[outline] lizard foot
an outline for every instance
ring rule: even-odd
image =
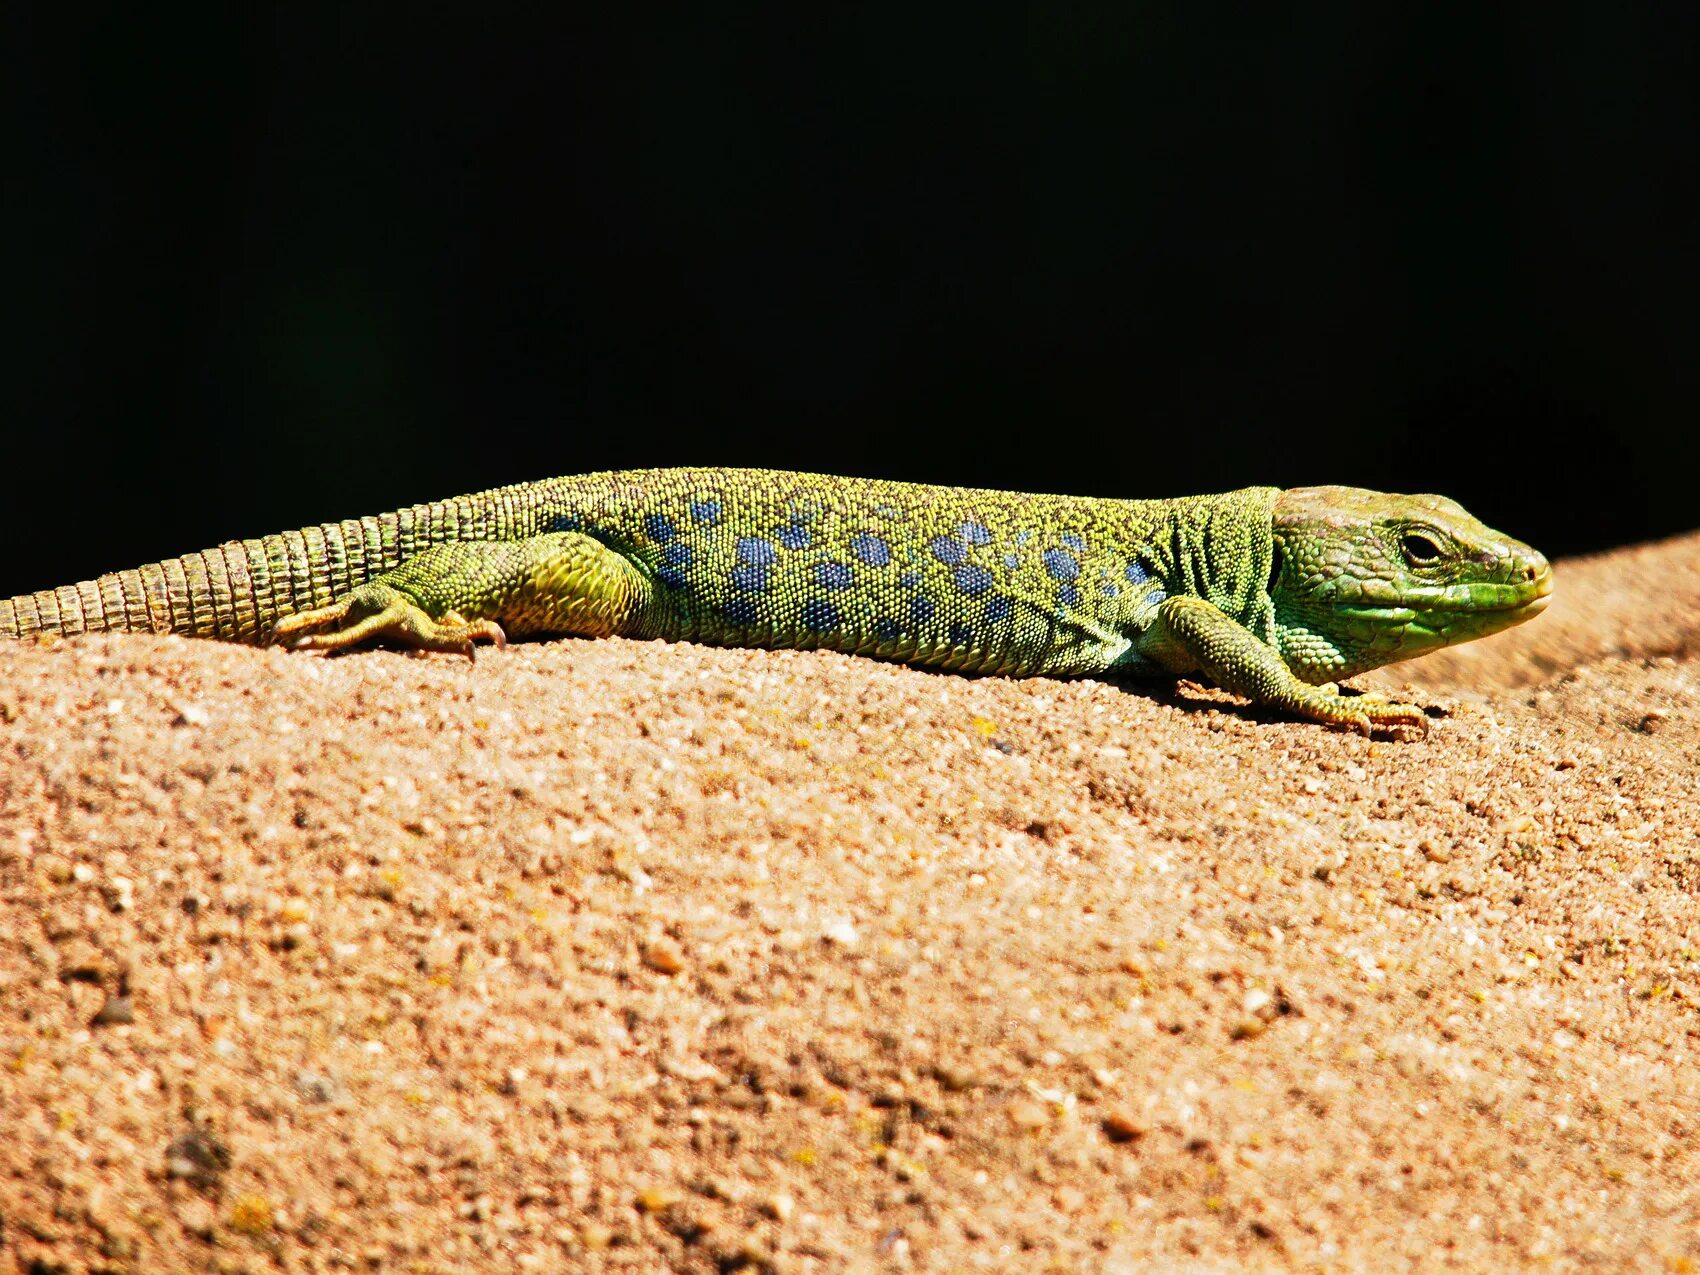
[[[370,584],[326,606],[286,616],[275,625],[271,638],[297,650],[340,651],[374,638],[383,638],[417,649],[464,654],[470,661],[476,640],[486,640],[499,647],[506,646],[506,636],[501,626],[492,620],[469,621],[457,612],[449,611],[437,620],[396,590]]]
[[[1335,702],[1340,715],[1331,719],[1331,724],[1348,727],[1368,737],[1377,729],[1386,729],[1404,737],[1405,730],[1414,731],[1419,738],[1426,738],[1430,722],[1421,707],[1413,704],[1390,700],[1373,692],[1350,696],[1339,696]]]

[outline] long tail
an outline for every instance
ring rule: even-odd
[[[255,539],[238,541],[62,587],[0,600],[0,638],[26,638],[41,633],[154,632],[263,644],[278,619],[300,610],[320,606],[431,544],[460,539],[491,539],[513,535],[529,510],[513,487],[412,507],[392,513],[320,525]]]

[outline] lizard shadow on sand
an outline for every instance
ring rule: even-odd
[[[1245,721],[1266,724],[1315,724],[1278,709],[1248,701],[1208,698],[1197,693],[1197,688],[1214,689],[1208,682],[1196,682],[1184,676],[1170,679],[1098,678],[1126,693],[1140,694],[1159,704],[1193,713],[1212,711],[1237,717]],[[1445,710],[1432,705],[1419,705],[1426,719],[1435,720],[1450,716]],[[1340,692],[1347,701],[1370,692],[1344,686]],[[1376,734],[1385,735],[1385,728],[1380,728]]]
[[[1155,703],[1192,714],[1214,711],[1250,722],[1266,724],[1292,724],[1299,720],[1278,710],[1247,701],[1200,696],[1196,690],[1210,685],[1181,676],[1169,678],[1158,676],[1139,677],[1084,674],[1067,675],[1048,675],[1043,678],[1010,678],[1016,681],[1098,682],[1128,694],[1139,695]],[[878,660],[918,674],[943,678],[981,680],[1004,675]],[[365,650],[386,650],[416,657],[451,654],[425,651],[380,636],[359,648]],[[538,635],[512,639],[508,645],[549,644],[596,639]],[[1428,705],[1422,710],[1429,719],[1447,717],[1446,711]],[[1366,693],[1347,687],[1342,693],[1349,698]],[[330,658],[351,654],[353,650],[323,653]],[[461,656],[475,662],[476,654]]]
[[[1265,724],[1313,724],[1277,709],[1247,701],[1207,697],[1197,693],[1199,689],[1215,689],[1207,682],[1201,682],[1182,676],[1119,676],[1100,674],[1075,674],[1071,675],[1048,675],[1043,678],[1012,678],[1017,681],[1095,682],[1112,687],[1124,693],[1138,695],[1158,704],[1193,714],[1213,711],[1249,722]],[[1000,677],[1000,674],[953,670],[921,665],[901,665],[911,671],[937,677],[978,679]],[[1424,716],[1431,720],[1448,717],[1445,710],[1430,705],[1423,707]],[[1342,687],[1342,694],[1348,699],[1367,693],[1350,687]]]

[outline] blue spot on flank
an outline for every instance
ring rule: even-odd
[[[811,599],[803,605],[801,619],[806,627],[817,632],[829,630],[837,626],[840,620],[840,613],[838,608],[825,599]]]
[[[882,567],[888,565],[892,557],[889,545],[878,536],[865,532],[854,535],[850,542],[850,549],[853,555],[864,564],[875,567]]]
[[[685,574],[682,570],[672,567],[664,567],[656,572],[656,577],[661,584],[673,588],[684,588],[687,582]]]
[[[1074,550],[1081,551],[1085,549],[1085,542],[1081,536],[1076,533],[1071,532],[1061,535],[1061,543]]]
[[[1044,564],[1049,574],[1054,578],[1061,581],[1072,581],[1078,577],[1080,570],[1077,560],[1065,550],[1057,549],[1048,549],[1042,555]]]
[[[961,538],[971,545],[984,545],[990,543],[992,539],[992,535],[988,528],[977,522],[964,522],[957,531]]]
[[[1150,578],[1149,574],[1140,562],[1131,562],[1126,566],[1125,577],[1129,583],[1136,586],[1144,583]]]
[[[659,543],[665,544],[675,539],[677,535],[677,529],[671,518],[663,514],[650,514],[645,517],[643,526],[646,532],[650,537]]]
[[[781,545],[788,550],[796,550],[806,548],[810,543],[810,533],[806,527],[793,523],[793,524],[775,529],[775,534]]]
[[[1148,606],[1156,606],[1162,603],[1168,596],[1164,590],[1160,589],[1153,589],[1146,597],[1145,601]]]
[[[962,623],[952,623],[949,628],[949,639],[952,645],[965,647],[971,645],[973,638],[973,630],[969,625]]]
[[[908,571],[903,574],[899,580],[900,587],[906,589],[912,589],[918,586],[920,582],[920,576],[918,572],[912,571]]]
[[[770,565],[776,561],[778,556],[777,550],[771,542],[758,537],[743,537],[736,542],[736,556],[740,562],[761,566]]]
[[[814,574],[815,581],[821,588],[836,589],[849,588],[853,583],[853,575],[851,569],[845,564],[838,562],[820,562],[815,565]]]
[[[929,542],[929,549],[939,561],[948,565],[953,565],[966,561],[967,547],[964,541],[955,536],[946,536],[940,535]]]
[[[732,569],[731,578],[733,585],[738,589],[754,591],[766,590],[768,583],[768,568],[764,565],[744,563],[736,566]]]
[[[677,567],[686,567],[692,564],[693,558],[693,546],[683,541],[676,541],[666,546],[662,554],[663,562],[670,566]]]
[[[1009,618],[1013,610],[1012,599],[1004,595],[997,595],[988,600],[985,607],[985,616],[987,620],[994,623]]]
[[[977,564],[965,564],[955,568],[954,577],[956,587],[970,597],[978,597],[990,591],[994,583],[992,573],[986,568]]]
[[[759,609],[757,603],[751,598],[736,598],[726,605],[724,609],[727,617],[737,623],[744,624],[755,624],[759,617]]]
[[[1017,533],[1014,540],[1018,544],[1025,544],[1032,538],[1032,532],[1028,530],[1024,530]]]
[[[936,605],[930,597],[921,596],[911,600],[911,612],[913,619],[917,622],[925,622],[933,618],[936,611]]]
[[[711,499],[700,499],[693,502],[690,508],[691,515],[696,522],[703,525],[713,525],[719,522],[722,511],[722,506],[719,500]]]
[[[576,514],[559,514],[554,519],[549,529],[554,532],[567,532],[580,530],[583,524],[581,518]]]
[[[1019,556],[1013,552],[1005,555],[1003,561],[1005,566],[1012,570],[1018,568],[1019,564]]]
[[[1105,596],[1111,598],[1118,596],[1120,587],[1113,583],[1106,582],[1102,585]]]
[[[883,642],[897,641],[901,634],[901,628],[895,620],[881,617],[874,620],[873,630],[877,639]]]
[[[1080,597],[1078,587],[1071,583],[1060,586],[1058,593],[1058,601],[1066,606],[1073,606],[1078,605]]]

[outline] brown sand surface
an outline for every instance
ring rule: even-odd
[[[1700,536],[1561,566],[1555,609],[1523,630],[1380,676],[1443,710],[1426,741],[1375,741],[1279,719],[1208,689],[944,677],[847,657],[612,641],[529,644],[465,660],[376,652],[331,659],[165,638],[115,636],[0,649],[0,1268],[28,1271],[1091,1271],[1700,1270]]]

